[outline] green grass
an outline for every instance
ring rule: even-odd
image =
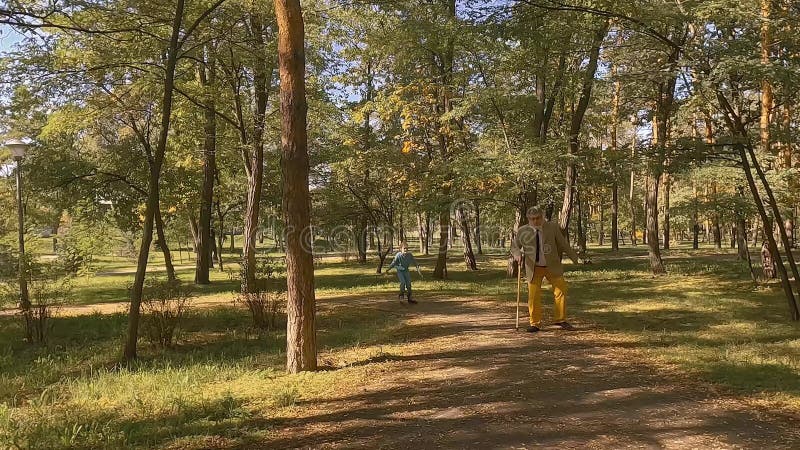
[[[386,347],[414,339],[415,329],[392,314],[372,308],[329,303],[324,298],[348,296],[364,299],[396,292],[395,275],[375,275],[374,256],[366,267],[329,258],[316,270],[316,285],[322,311],[318,316],[320,364],[337,369],[298,375],[284,374],[285,333],[257,333],[249,328],[249,319],[245,311],[228,305],[193,310],[186,319],[179,345],[167,351],[142,344],[140,361],[130,368],[118,365],[121,342],[127,322],[123,314],[96,314],[55,318],[49,347],[30,347],[20,341],[21,331],[18,321],[0,315],[0,448],[150,448],[169,444],[186,448],[203,448],[209,436],[239,444],[256,441],[281,428],[283,422],[317,400],[337,397],[339,390],[363,382],[369,374],[360,362],[378,360]],[[745,267],[731,254],[705,249],[697,252],[681,249],[665,252],[670,276],[654,278],[648,273],[644,247],[612,254],[606,249],[592,248],[595,265],[569,266],[570,314],[597,324],[621,342],[642,352],[644,356],[725,386],[763,402],[800,411],[800,326],[787,320],[786,306],[778,286],[753,287]],[[514,301],[515,281],[505,278],[505,261],[500,253],[480,258],[480,272],[468,272],[453,251],[448,282],[432,280],[433,257],[421,257],[425,279],[413,278],[417,295],[481,296],[509,305]],[[126,301],[130,262],[104,259],[97,275],[75,283],[76,304]],[[237,286],[225,273],[213,272],[214,285],[198,291],[199,300],[227,300]],[[193,277],[192,267],[179,266],[179,276],[188,281]]]

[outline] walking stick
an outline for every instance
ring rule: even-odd
[[[515,330],[519,330],[520,310],[521,283],[521,273],[523,266],[524,257],[524,253],[522,253],[518,263],[518,275],[516,307],[516,323]]]

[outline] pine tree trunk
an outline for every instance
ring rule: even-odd
[[[283,186],[283,209],[286,228],[287,297],[287,368],[290,373],[317,369],[315,313],[314,264],[311,249],[310,225],[309,162],[307,143],[307,109],[305,83],[304,26],[300,0],[275,0],[274,4],[279,33],[278,42],[281,88],[282,140],[282,156],[281,163]]]
[[[733,147],[738,151],[748,184],[763,225],[768,244],[769,250],[774,257],[784,291],[789,307],[791,320],[800,321],[800,312],[789,277],[780,255],[778,246],[773,234],[772,224],[765,209],[751,170],[750,159],[754,166],[770,199],[770,207],[777,208],[771,189],[764,176],[751,144],[734,143]],[[724,117],[731,131],[746,140],[749,134],[741,119],[722,92],[718,91],[717,98],[725,113]],[[799,279],[796,266],[792,264],[793,260],[791,252],[787,252],[787,257],[790,261],[795,279]]]
[[[636,222],[635,186],[636,172],[632,164],[632,166],[630,173],[629,197],[628,195],[631,220],[631,243],[635,248],[638,244]],[[632,144],[631,155],[632,160],[635,160],[637,156],[637,145],[636,130],[634,129]]]

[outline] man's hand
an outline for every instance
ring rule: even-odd
[[[591,260],[587,258],[583,258],[582,257],[581,262],[584,265],[588,265],[593,264]]]

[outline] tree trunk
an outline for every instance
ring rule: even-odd
[[[224,269],[223,265],[222,252],[222,247],[223,233],[216,233],[212,227],[211,233],[212,247],[213,245],[212,259],[216,259],[218,271],[222,272]],[[219,224],[222,224],[221,220]]]
[[[669,174],[665,172],[664,177],[664,222],[663,226],[664,230],[664,234],[663,249],[670,249],[670,225],[671,227],[670,218],[670,200],[671,182],[671,178]]]
[[[571,211],[573,206],[575,185],[577,180],[577,169],[573,158],[577,156],[579,151],[579,136],[585,114],[590,102],[602,43],[606,35],[609,25],[609,21],[605,21],[595,32],[592,47],[589,53],[587,68],[584,74],[582,88],[577,107],[573,113],[570,124],[568,152],[569,160],[566,172],[564,198],[559,219],[559,223],[562,233],[566,236],[568,231]]]
[[[612,187],[612,206],[611,229],[612,251],[619,251],[619,232],[618,227],[619,205],[618,184],[615,182]]]
[[[584,207],[583,202],[581,198],[581,192],[577,190],[576,195],[576,202],[578,217],[577,228],[578,240],[578,244],[579,252],[582,256],[586,254],[587,250],[587,242],[586,229],[584,225]]]
[[[483,240],[482,236],[481,223],[481,216],[480,203],[477,201],[474,202],[475,210],[475,220],[476,224],[475,229],[475,241],[477,248],[478,254],[483,255],[482,242]]]
[[[692,185],[693,193],[693,209],[692,218],[693,227],[692,225],[693,239],[693,249],[695,250],[699,249],[699,232],[700,228],[699,221],[699,216],[698,193],[697,187],[693,181]]]
[[[776,266],[781,279],[781,283],[789,305],[790,315],[791,319],[795,321],[800,320],[800,310],[796,301],[789,277],[779,252],[778,245],[775,239],[771,220],[767,214],[755,183],[745,149],[744,144],[735,144],[735,147],[740,151],[740,156],[747,180],[757,208],[761,217],[764,229],[768,242],[768,248],[776,260]]]
[[[619,206],[619,176],[617,166],[619,148],[618,135],[618,130],[620,117],[621,89],[621,84],[619,80],[615,80],[614,85],[614,92],[612,112],[611,144],[612,156],[612,174],[613,178],[612,189],[611,220],[611,245],[613,253],[619,251],[619,232],[618,228]],[[612,77],[617,77],[617,72],[616,65],[612,65]],[[618,42],[621,42],[621,34],[618,38]]]
[[[464,249],[464,258],[466,266],[470,270],[477,270],[477,265],[471,242],[469,220],[463,208],[460,205],[456,212],[458,222],[460,226],[462,235],[461,236]]]
[[[424,254],[425,250],[425,243],[426,239],[425,234],[425,228],[423,222],[422,213],[418,211],[416,214],[417,222],[417,230],[419,238],[419,248],[420,254]]]
[[[449,235],[450,225],[450,213],[449,208],[444,208],[444,210],[440,212],[440,240],[436,263],[433,276],[438,279],[447,279],[447,255]]]
[[[172,281],[177,279],[171,256],[171,254],[165,234],[165,226],[162,217],[160,207],[157,207],[155,218],[157,234],[160,248],[161,248],[164,259],[167,276],[168,280]]]
[[[252,144],[248,174],[248,186],[243,235],[244,235],[243,252],[244,276],[242,282],[242,290],[249,293],[257,291],[255,270],[257,245],[257,232],[259,228],[259,221],[262,195],[264,160],[264,138],[265,116],[271,85],[273,70],[270,63],[264,59],[266,45],[264,41],[265,26],[259,13],[251,13],[250,18],[250,24],[251,34],[256,47],[254,54],[258,56],[253,66],[254,92],[255,105]]]
[[[767,240],[769,250],[776,259],[776,265],[781,278],[781,282],[789,307],[791,320],[800,321],[800,310],[796,301],[791,283],[779,252],[778,246],[774,236],[771,222],[757,188],[751,169],[749,155],[770,199],[770,206],[777,209],[771,189],[759,165],[751,144],[734,143],[734,148],[738,151],[747,181],[762,222]],[[747,130],[741,119],[722,92],[718,91],[717,98],[725,113],[724,117],[731,131],[742,138],[746,139],[748,135]],[[792,265],[793,258],[790,251],[786,253],[790,261],[795,279],[800,279],[797,274],[796,265]]]
[[[201,285],[206,285],[210,284],[209,268],[213,266],[212,248],[215,244],[211,236],[214,183],[216,172],[216,119],[214,94],[212,90],[216,80],[214,62],[211,58],[212,51],[207,49],[208,58],[205,65],[201,64],[198,70],[198,74],[201,85],[205,88],[206,101],[204,107],[204,132],[203,157],[203,178],[200,193],[200,212],[197,230],[198,236],[198,250],[196,254],[195,283]]]
[[[137,358],[137,347],[141,305],[143,289],[153,232],[154,221],[156,212],[159,208],[160,194],[160,179],[171,119],[175,70],[178,57],[180,33],[184,12],[185,0],[177,0],[173,20],[170,40],[168,45],[164,79],[164,90],[161,108],[161,121],[155,154],[148,158],[149,166],[148,193],[144,216],[144,220],[142,240],[137,262],[137,268],[133,284],[131,288],[128,329],[123,354],[124,358],[129,361]]]
[[[367,264],[367,245],[368,223],[366,216],[360,215],[357,222],[357,234],[356,241],[357,239],[358,262],[360,264]]]
[[[649,249],[649,256],[651,269],[654,275],[660,275],[666,273],[660,253],[660,244],[658,236],[659,229],[658,224],[658,205],[659,181],[660,177],[657,175],[650,178],[650,188],[647,193],[647,242]]]
[[[278,42],[281,88],[282,140],[283,209],[286,227],[287,299],[287,368],[290,373],[317,369],[315,313],[314,267],[311,245],[310,227],[309,160],[307,145],[307,109],[305,83],[304,26],[300,0],[275,0],[274,4],[279,33]]]
[[[605,243],[605,230],[604,225],[605,215],[604,217],[605,212],[602,201],[598,206],[599,212],[598,235],[598,245],[603,246]]]
[[[425,242],[424,253],[427,257],[430,253],[430,247],[432,240],[432,236],[431,229],[432,231],[430,213],[426,211],[425,214]]]
[[[771,155],[771,137],[770,132],[771,112],[774,103],[773,90],[769,80],[766,76],[762,79],[761,86],[760,119],[760,139],[762,151]],[[772,43],[771,20],[771,5],[774,0],[760,0],[761,29],[760,30],[760,49],[761,63],[765,69],[769,67],[773,42]]]
[[[378,260],[378,264],[376,270],[376,274],[381,274],[386,261],[386,259],[389,254],[393,249],[393,233],[383,230],[383,237],[376,233],[377,252]]]
[[[632,162],[630,174],[630,183],[629,196],[628,196],[631,220],[631,243],[635,248],[637,245],[637,235],[636,224],[635,185],[636,171],[634,166],[637,153],[637,143],[636,130],[634,127],[634,131],[632,141],[631,156]]]

